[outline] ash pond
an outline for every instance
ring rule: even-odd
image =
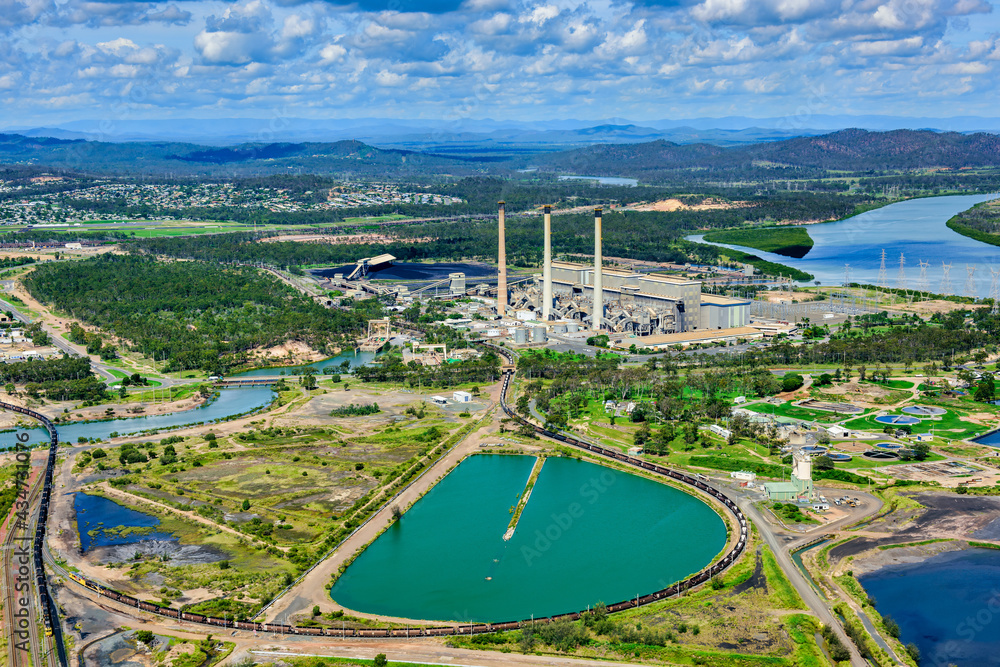
[[[147,540],[172,540],[176,538],[170,533],[155,531],[160,524],[159,518],[129,508],[101,496],[82,493],[76,493],[74,503],[82,551],[87,552],[93,548],[131,544]]]
[[[902,642],[916,644],[921,652],[920,665],[1000,665],[1000,634],[996,631],[1000,618],[1000,550],[974,548],[936,555],[918,563],[888,566],[861,577],[861,582],[870,596],[874,597],[879,614],[891,616],[900,626]]]
[[[477,454],[465,460],[357,557],[331,589],[331,597],[344,608],[367,613],[429,621],[494,622],[535,618],[585,609],[599,602],[612,603],[659,590],[708,566],[725,546],[728,531],[722,519],[705,501],[665,484],[576,459],[552,458],[546,459],[511,539],[503,539],[535,461],[534,457]]]

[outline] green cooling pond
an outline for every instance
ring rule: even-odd
[[[725,547],[725,523],[707,504],[681,491],[644,478],[574,459],[550,458],[545,463],[512,539],[503,540],[515,504],[529,477],[535,459],[525,456],[476,455],[465,460],[357,558],[333,587],[330,594],[338,604],[355,611],[413,619],[490,622],[525,619],[584,609],[598,602],[611,603],[661,589],[705,567]]]

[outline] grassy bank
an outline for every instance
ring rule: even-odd
[[[959,234],[990,245],[1000,246],[1000,234],[989,233],[975,228],[960,222],[960,216],[955,216],[946,223],[947,227]]]
[[[706,241],[744,246],[793,258],[800,258],[806,255],[813,246],[813,241],[804,227],[792,226],[738,229],[725,230],[709,233],[704,236]]]
[[[810,281],[814,278],[813,274],[808,273],[786,265],[765,260],[756,255],[729,248],[724,248],[721,255],[734,262],[753,265],[762,275],[775,276],[786,276],[797,281]],[[691,241],[687,242],[696,247],[704,247],[705,244],[701,244]]]

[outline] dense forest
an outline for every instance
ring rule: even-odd
[[[295,339],[327,354],[362,331],[368,318],[381,315],[381,306],[376,300],[364,301],[350,311],[328,310],[272,277],[248,268],[228,268],[205,262],[164,262],[141,256],[105,255],[83,261],[42,265],[25,279],[25,285],[32,295],[61,311],[122,338],[132,350],[166,363],[165,370],[203,369],[213,373],[250,362],[250,351]]]
[[[83,379],[92,375],[89,358],[79,357],[61,356],[52,358],[0,364],[0,383],[41,383],[54,381]]]
[[[128,246],[151,254],[226,263],[263,264],[282,267],[308,265],[338,266],[352,263],[358,258],[388,252],[402,261],[425,259],[456,260],[475,259],[497,261],[497,230],[495,222],[491,220],[453,223],[425,223],[393,228],[398,240],[384,245],[341,245],[276,242],[259,243],[251,233],[136,239]],[[669,212],[606,211],[603,219],[605,256],[642,260],[684,262],[694,261],[715,262],[720,255],[739,255],[725,249],[683,241],[683,237],[702,229],[722,229],[741,226],[748,222],[811,219],[834,219],[848,216],[871,201],[865,197],[803,193],[788,193],[782,196],[761,197],[732,208],[709,210],[681,210]],[[543,242],[539,216],[509,217],[506,232],[508,262],[520,266],[537,266],[541,263]],[[560,254],[591,254],[593,250],[593,215],[589,211],[556,216],[553,221],[553,250]],[[485,189],[494,179],[483,179]],[[790,269],[779,267],[787,275]],[[753,261],[739,256],[739,261]]]

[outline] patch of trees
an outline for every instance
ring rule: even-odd
[[[328,310],[275,279],[249,268],[232,268],[201,262],[162,262],[149,257],[106,255],[83,261],[42,265],[24,280],[32,295],[87,323],[108,330],[127,342],[132,350],[166,362],[165,371],[197,369],[220,373],[230,367],[247,364],[251,359],[250,351],[296,339],[318,350],[331,352],[335,346],[360,333],[370,317],[381,315],[381,304],[375,300],[365,300],[349,311]],[[89,345],[104,350],[103,342],[84,336]]]
[[[438,366],[424,366],[414,362],[405,365],[399,356],[385,356],[375,363],[353,369],[354,376],[364,382],[404,382],[411,387],[438,387],[445,388],[467,383],[493,383],[500,377],[500,357],[490,351],[477,358],[442,364]]]
[[[0,364],[0,382],[25,383],[25,382],[42,383],[61,380],[79,380],[91,375],[90,362],[87,358],[63,356],[51,358]]]
[[[338,417],[361,416],[371,415],[380,413],[381,411],[377,403],[355,405],[354,403],[336,408],[331,411],[330,416]]]
[[[80,379],[54,380],[43,382],[30,382],[25,385],[25,393],[32,398],[44,397],[50,400],[64,401],[77,400],[93,403],[101,402],[110,398],[106,385],[97,377],[91,375]]]

